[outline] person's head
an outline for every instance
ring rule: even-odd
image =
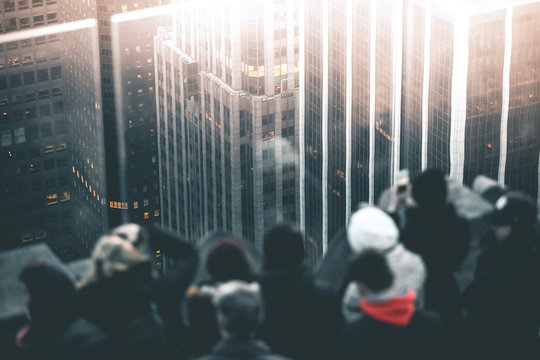
[[[536,222],[537,216],[537,208],[533,200],[528,196],[519,192],[508,192],[499,198],[496,203],[494,211],[487,215],[487,219],[497,239],[503,241],[508,238],[513,234],[519,235],[519,234],[530,230]]]
[[[252,337],[264,318],[264,310],[262,298],[259,285],[256,283],[248,283],[241,281],[230,281],[219,286],[213,297],[213,302],[216,310],[218,322],[222,333],[225,338],[231,337],[246,338]]]
[[[115,235],[105,235],[99,239],[93,251],[92,256],[94,266],[95,276],[97,280],[107,278],[112,278],[115,274],[127,271],[133,267],[146,261],[131,243]]]
[[[65,272],[53,266],[41,263],[37,263],[28,265],[23,269],[19,277],[20,281],[24,284],[27,294],[27,305],[33,326],[42,327],[51,327],[63,325],[73,320],[78,314],[78,292],[74,284]]]
[[[206,268],[213,282],[223,282],[233,280],[253,281],[254,274],[246,253],[240,242],[231,236],[226,236],[216,241],[210,249],[206,261]]]
[[[417,204],[421,207],[439,207],[446,204],[447,196],[447,185],[443,173],[438,169],[429,169],[415,177],[412,184],[412,195]]]
[[[149,259],[152,257],[150,243],[150,235],[147,229],[138,224],[132,223],[128,223],[119,226],[115,228],[111,231],[111,235],[114,235],[119,237],[133,245],[137,250],[141,256],[141,257]]]
[[[382,253],[374,249],[366,249],[361,252],[353,256],[349,264],[348,271],[349,278],[358,284],[360,291],[364,296],[375,293],[381,293],[390,289],[393,283],[394,277],[385,257]]]
[[[380,209],[372,206],[362,208],[354,213],[351,218],[347,230],[347,235],[349,244],[354,252],[357,253],[367,248],[375,248],[383,251],[388,249],[397,244],[399,237],[399,231],[393,219],[386,213]]]
[[[265,233],[264,238],[264,262],[266,267],[276,269],[292,268],[301,264],[304,260],[305,255],[304,250],[304,241],[303,234],[298,230],[289,225],[283,224],[275,226]]]

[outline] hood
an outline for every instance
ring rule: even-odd
[[[257,358],[264,355],[270,354],[270,348],[263,342],[258,340],[252,339],[230,338],[219,341],[213,349],[212,354],[230,358],[243,359],[241,358],[250,359]]]
[[[263,288],[263,292],[265,289],[272,290],[277,290],[286,291],[295,290],[311,286],[312,282],[312,276],[310,271],[303,263],[295,267],[283,269],[264,269],[262,273],[259,277],[259,281]]]
[[[395,326],[407,326],[410,322],[415,311],[415,303],[416,295],[414,291],[409,291],[406,295],[385,300],[379,301],[369,301],[365,299],[361,301],[359,305],[361,310],[368,316],[376,320]]]
[[[374,207],[365,207],[354,213],[350,220],[347,232],[349,244],[354,252],[358,253],[367,248],[374,248],[380,251],[385,251],[397,244],[399,236],[399,230],[393,219],[382,210]]]
[[[147,313],[150,307],[150,292],[152,281],[150,263],[143,263],[127,271],[115,274],[112,278],[101,279],[94,282],[90,283],[81,289],[81,297],[83,305],[83,313],[88,319],[104,328],[114,324],[122,326],[134,319],[142,316]]]

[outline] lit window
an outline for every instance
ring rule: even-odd
[[[68,192],[64,192],[61,194],[60,201],[61,202],[65,202],[70,201],[70,193]]]
[[[22,242],[25,243],[33,240],[33,233],[31,232],[27,233],[24,233],[22,236]]]
[[[43,239],[46,238],[47,234],[46,236],[46,231],[42,230],[38,231],[37,230],[34,234],[34,239],[37,240]]]
[[[50,146],[45,146],[43,149],[43,153],[46,154],[48,154],[54,152],[55,149],[54,145],[48,145]]]
[[[135,201],[133,204],[133,208],[136,209],[138,208],[138,201]]]
[[[148,219],[149,218],[149,214],[150,213],[146,212],[144,214],[144,219]]]
[[[126,5],[122,5],[122,13],[124,13],[128,11],[128,6]]]
[[[67,149],[67,144],[65,143],[61,143],[57,145],[56,151],[63,151]]]
[[[157,217],[159,216],[159,211],[157,208],[154,212],[154,216]]]
[[[48,206],[58,204],[58,195],[55,193],[47,195],[46,196],[47,200],[47,204]]]
[[[148,206],[149,204],[149,200],[148,199],[144,199],[144,206]]]

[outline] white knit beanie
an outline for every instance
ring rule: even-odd
[[[357,253],[369,247],[382,251],[386,250],[397,244],[399,235],[399,230],[391,217],[379,208],[370,206],[361,209],[354,213],[351,217],[347,231],[349,244],[354,252]]]

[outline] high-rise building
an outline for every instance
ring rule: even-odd
[[[112,43],[114,82],[118,140],[117,153],[120,157],[117,172],[119,173],[120,195],[117,202],[109,201],[109,206],[122,212],[122,221],[130,221],[140,223],[159,222],[160,211],[157,138],[156,103],[154,67],[154,37],[157,33],[157,27],[172,24],[172,8],[168,6],[149,8],[116,15],[112,18]]]
[[[3,233],[0,248],[4,249],[43,240],[64,260],[87,256],[95,241],[107,227],[107,208],[104,201],[106,190],[102,139],[100,135],[103,129],[99,83],[99,71],[92,59],[98,55],[96,21],[90,20],[71,24],[53,25],[0,35],[0,101],[1,113],[0,132],[1,172],[0,227]],[[15,14],[6,8],[4,13],[20,26],[33,18],[32,28],[41,25],[45,20],[57,22],[56,5],[51,2],[33,1],[32,7],[25,1],[19,1]]]
[[[307,236],[316,246],[319,258],[360,202],[376,203],[383,189],[394,183],[400,169],[408,168],[413,176],[426,168],[439,168],[456,181],[471,184],[476,175],[486,175],[538,198],[540,131],[538,99],[539,81],[540,3],[512,1],[490,2],[470,2],[468,7],[455,8],[444,2],[413,0],[402,1],[346,0],[339,1],[317,0],[305,2],[304,21],[305,37],[300,50],[305,55],[301,102],[305,113],[303,126],[305,146],[303,158],[305,213],[301,220]]]
[[[235,232],[260,245],[265,228],[280,222],[297,222],[299,212],[299,168],[297,164],[298,144],[299,52],[299,0],[269,1],[236,0],[227,2],[219,1],[177,1],[175,18],[176,32],[162,29],[156,40],[156,81],[158,112],[158,136],[162,221],[164,226],[192,238],[197,238],[212,230],[223,229]]]
[[[86,18],[94,18],[98,20],[102,93],[107,183],[107,199],[109,207],[109,224],[114,226],[127,221],[146,223],[159,219],[160,212],[157,163],[155,94],[153,89],[154,81],[154,67],[153,60],[154,46],[153,37],[157,34],[157,26],[168,26],[172,24],[172,18],[155,7],[168,4],[169,0],[150,0],[142,2],[135,0],[124,1],[116,0],[93,0],[85,2],[66,1],[61,4],[61,21],[70,21]]]

